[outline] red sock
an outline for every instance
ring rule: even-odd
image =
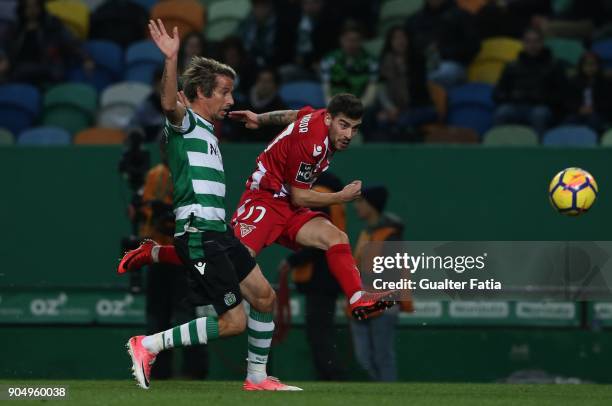
[[[328,249],[326,252],[326,258],[331,273],[339,283],[347,298],[351,298],[355,292],[362,290],[362,285],[359,273],[357,269],[355,261],[352,255],[350,245],[348,244],[336,244]]]
[[[166,245],[164,246],[160,246],[158,255],[159,263],[163,263],[175,265],[184,265],[180,259],[177,254],[174,246],[170,245]]]

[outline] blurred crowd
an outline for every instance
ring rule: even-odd
[[[479,138],[489,129],[497,125],[520,124],[531,128],[540,138],[547,130],[560,125],[585,126],[600,136],[611,126],[612,110],[609,106],[612,47],[606,48],[608,38],[612,38],[612,0],[250,0],[245,17],[223,38],[209,39],[206,29],[182,33],[179,67],[184,69],[193,55],[211,56],[232,66],[238,74],[235,90],[235,109],[250,109],[257,112],[298,107],[296,103],[309,102],[322,107],[335,93],[348,92],[360,96],[367,109],[361,138],[366,142],[419,142],[429,139],[428,134],[463,126],[476,132]],[[146,26],[154,0],[87,0],[88,4],[96,3],[89,13],[87,36],[80,35],[65,16],[54,14],[50,3],[67,0],[3,0],[0,5],[0,83],[21,82],[35,85],[42,94],[53,86],[66,81],[86,82],[101,65],[83,44],[92,40],[112,41],[124,48],[146,39]],[[467,84],[485,82],[490,88],[489,116],[475,118],[453,109],[453,93]],[[131,126],[143,126],[151,140],[156,138],[161,122],[160,105],[158,99],[159,70],[153,77],[152,93],[126,121]],[[489,62],[482,59],[487,40],[502,38],[516,44],[515,54],[499,56],[503,62],[497,74],[483,76],[481,68]],[[270,140],[278,129],[248,133],[232,122],[223,122],[216,131],[222,140],[240,142],[262,142]],[[555,39],[574,46],[565,49],[549,47]],[[203,10],[213,7],[213,0],[201,0]],[[309,84],[295,88],[293,96],[289,84]],[[165,0],[171,2],[196,0]]]

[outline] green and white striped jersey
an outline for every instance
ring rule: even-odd
[[[222,232],[226,230],[225,214],[225,176],[218,141],[213,132],[213,125],[192,110],[187,108],[185,116],[181,125],[173,125],[167,119],[164,128],[164,133],[168,145],[167,150],[168,161],[174,184],[173,197],[174,211],[176,218],[175,237],[188,232],[217,231]]]

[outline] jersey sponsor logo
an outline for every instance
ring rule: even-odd
[[[210,155],[214,155],[219,156],[219,152],[217,148],[213,145],[209,143],[209,153]]]
[[[313,147],[313,157],[316,157],[320,155],[323,151],[323,150],[322,146],[318,145],[315,144]]]
[[[205,271],[206,263],[201,261],[197,262],[199,263],[194,264],[194,266],[202,276],[204,275]]]
[[[244,237],[253,231],[256,227],[256,226],[243,223],[239,223],[240,230],[240,234],[241,238]]]
[[[315,165],[313,164],[309,164],[301,161],[298,172],[295,179],[299,182],[304,183],[310,184],[313,180],[314,171],[315,169]]]
[[[236,297],[234,293],[230,292],[229,292],[224,295],[224,303],[228,306],[230,306],[236,303]]]

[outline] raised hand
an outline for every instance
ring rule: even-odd
[[[245,123],[245,127],[251,129],[255,129],[259,128],[258,115],[248,110],[243,110],[239,111],[229,111],[229,118],[238,121]]]
[[[161,19],[156,19],[158,21],[150,20],[148,25],[150,34],[153,40],[167,59],[172,59],[177,57],[180,45],[180,41],[178,33],[178,28],[174,26],[172,36],[167,33]]]

